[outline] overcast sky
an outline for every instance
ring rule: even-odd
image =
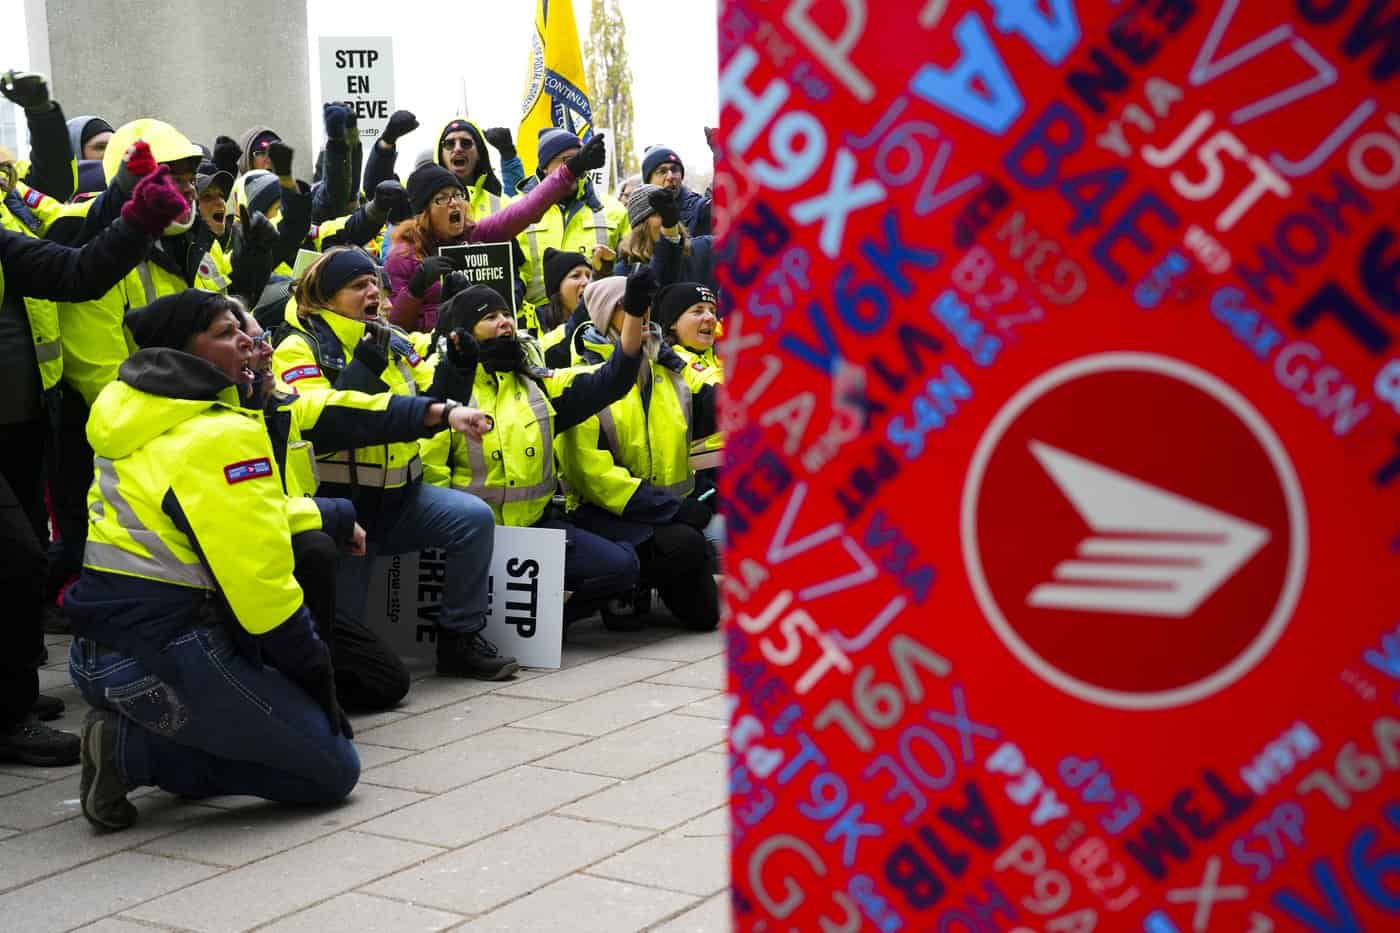
[[[308,0],[313,113],[320,112],[318,35],[393,35],[398,104],[416,112],[424,127],[401,142],[402,151],[411,153],[433,144],[429,134],[461,109],[464,87],[469,117],[483,127],[499,125],[518,128],[535,6],[534,0]],[[692,171],[711,170],[711,161],[701,127],[717,124],[717,79],[716,0],[618,0],[626,25],[629,61],[633,75],[634,130],[638,147],[661,142],[676,148]],[[582,48],[587,42],[592,0],[573,0]]]
[[[393,35],[396,64],[396,106],[414,110],[425,127],[403,140],[404,152],[415,152],[432,144],[431,131],[461,110],[464,87],[469,117],[484,127],[499,125],[517,129],[535,6],[534,0],[307,0],[312,112],[320,114],[318,35]],[[716,124],[718,107],[716,84],[716,0],[621,0],[632,72],[636,139],[639,147],[661,142],[676,148],[692,171],[709,171],[711,166],[701,127]],[[28,66],[22,3],[12,0],[18,9],[0,30],[0,69]],[[592,0],[573,0],[582,46],[586,42]]]

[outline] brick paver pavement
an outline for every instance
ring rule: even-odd
[[[559,672],[527,671],[508,683],[437,679],[423,663],[406,703],[394,711],[354,719],[364,773],[350,800],[335,808],[296,809],[232,796],[191,803],[151,788],[132,795],[142,815],[135,828],[119,833],[96,835],[80,814],[77,790],[80,770],[0,765],[0,927],[20,933],[80,930],[104,933],[167,931],[509,931],[717,933],[729,930],[723,642],[719,633],[694,634],[661,627],[634,634],[607,633],[595,619],[572,627]],[[59,727],[77,731],[87,710],[65,672],[68,639],[49,635],[51,665],[41,671],[41,688],[69,704]]]

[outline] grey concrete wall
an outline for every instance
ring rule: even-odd
[[[192,139],[211,147],[215,136],[223,133],[238,139],[247,128],[260,122],[274,128],[296,151],[296,175],[309,179],[316,155],[310,149],[309,83],[306,6],[300,0],[25,0],[31,60],[50,76],[55,97],[69,117],[87,113],[101,115],[115,126],[140,117],[155,117],[167,121]]]

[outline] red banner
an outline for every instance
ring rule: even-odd
[[[1400,929],[1400,203],[1400,3],[1384,0],[1195,3],[1191,0],[735,1],[721,4],[722,149],[715,182],[726,292],[728,595],[734,908],[740,930],[1224,931]]]

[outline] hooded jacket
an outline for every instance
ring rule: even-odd
[[[262,413],[241,407],[237,390],[224,373],[205,360],[170,348],[139,350],[121,366],[117,380],[105,388],[92,407],[86,432],[95,454],[96,481],[89,493],[89,528],[83,574],[64,601],[75,631],[147,662],[158,676],[164,672],[159,649],[184,631],[219,620],[229,627],[240,645],[272,644],[252,637],[278,633],[280,669],[292,669],[325,651],[315,639],[296,579],[283,491]]]
[[[536,306],[548,301],[544,286],[543,257],[545,249],[550,247],[562,251],[579,251],[590,257],[595,246],[604,246],[616,253],[630,226],[625,206],[611,198],[604,199],[596,191],[590,179],[584,178],[564,200],[558,200],[557,210],[549,210],[519,234],[518,242],[526,257],[518,273],[526,288],[525,299]],[[532,175],[522,183],[520,190],[528,195],[540,184],[538,175]],[[600,272],[605,275],[612,271],[606,266]]]
[[[523,165],[518,156],[502,161],[501,167],[504,183],[496,175],[491,165],[490,150],[482,132],[473,121],[465,121],[476,146],[479,155],[475,171],[466,185],[475,216],[482,217],[495,212],[515,194],[523,177]],[[364,189],[371,196],[378,183],[394,178],[397,148],[386,151],[376,144],[372,148],[365,167]],[[442,139],[446,136],[449,126],[463,118],[457,117],[444,123],[437,135],[433,152],[433,160],[441,166],[450,169],[442,158]]]
[[[238,170],[240,175],[252,170],[251,160],[253,144],[260,135],[267,133],[278,135],[272,128],[264,125],[255,125],[247,130],[238,141],[242,151],[238,161]]]

